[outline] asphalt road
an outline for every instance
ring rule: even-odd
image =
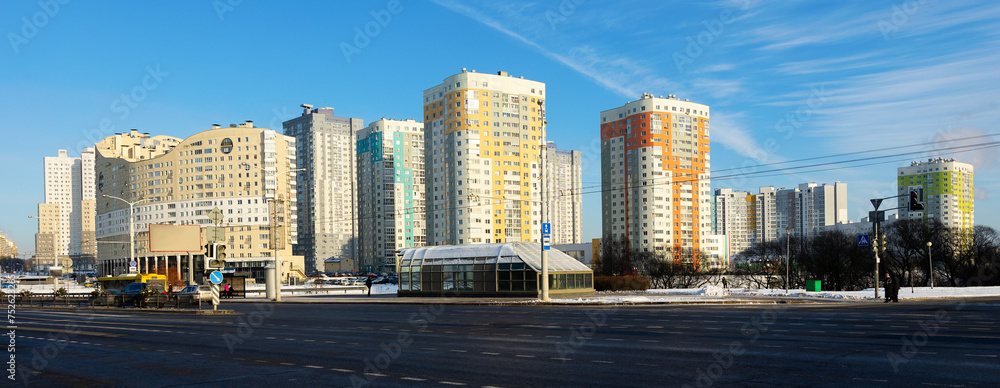
[[[960,301],[906,301],[896,304],[845,302],[815,304],[634,306],[627,307],[288,304],[229,303],[223,307],[237,309],[239,315],[213,316],[147,314],[125,310],[97,313],[19,309],[16,313],[17,382],[34,386],[262,386],[285,387],[314,386],[498,387],[671,386],[908,386],[1000,386],[1000,297]]]

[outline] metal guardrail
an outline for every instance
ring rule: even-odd
[[[104,306],[111,307],[136,307],[134,300],[126,301],[124,295],[103,295],[97,296],[87,293],[56,295],[52,293],[40,293],[31,295],[9,294],[15,296],[15,304],[27,306],[65,306],[88,307]],[[192,296],[186,295],[182,296],[167,294],[150,295],[140,302],[138,307],[161,308],[169,307],[178,308],[186,307],[193,308],[201,308],[201,301]]]
[[[329,287],[301,288],[292,289],[286,288],[282,288],[282,294],[289,293],[293,295],[296,293],[307,294],[317,294],[320,292],[324,292],[328,294],[332,291],[341,291],[345,294],[349,291],[359,290],[363,291],[367,290],[367,286],[362,285],[358,286],[351,286]],[[247,294],[261,294],[267,291],[265,290],[243,290]]]

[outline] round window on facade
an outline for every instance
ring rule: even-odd
[[[233,142],[230,138],[227,138],[223,139],[220,145],[220,151],[225,154],[227,154],[231,152],[233,148]]]

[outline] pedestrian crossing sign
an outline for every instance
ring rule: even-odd
[[[866,234],[861,234],[857,236],[858,246],[869,246],[870,244],[869,236]]]

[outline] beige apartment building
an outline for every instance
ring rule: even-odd
[[[544,175],[546,192],[546,222],[551,223],[551,244],[582,244],[582,153],[578,150],[558,149],[555,142],[548,142],[546,148],[545,171]]]
[[[95,155],[93,148],[84,148],[79,157],[69,157],[67,150],[59,150],[57,156],[43,158],[44,202],[39,205],[39,211],[36,217],[39,223],[36,238],[36,254],[32,264],[36,270],[44,270],[51,266],[60,265],[70,271],[75,270],[92,271],[97,248],[94,236],[94,207],[95,203],[94,170]]]
[[[151,224],[196,225],[202,226],[201,245],[214,241],[225,245],[225,266],[262,282],[265,265],[273,261],[272,231],[278,239],[277,248],[283,264],[283,278],[304,276],[302,256],[292,256],[291,246],[296,242],[296,190],[295,139],[270,129],[257,128],[249,121],[243,124],[212,128],[183,139],[166,136],[154,136],[134,130],[108,137],[96,145],[97,204],[96,233],[98,241],[98,271],[102,276],[126,273],[130,270],[128,246],[130,209],[129,202],[134,204],[133,218],[138,272],[157,272],[163,269],[186,271],[188,253],[193,257],[196,272],[204,270],[203,252],[150,252],[148,231]],[[210,217],[216,208],[221,212],[218,225],[222,231],[210,235],[208,227],[217,226]]]

